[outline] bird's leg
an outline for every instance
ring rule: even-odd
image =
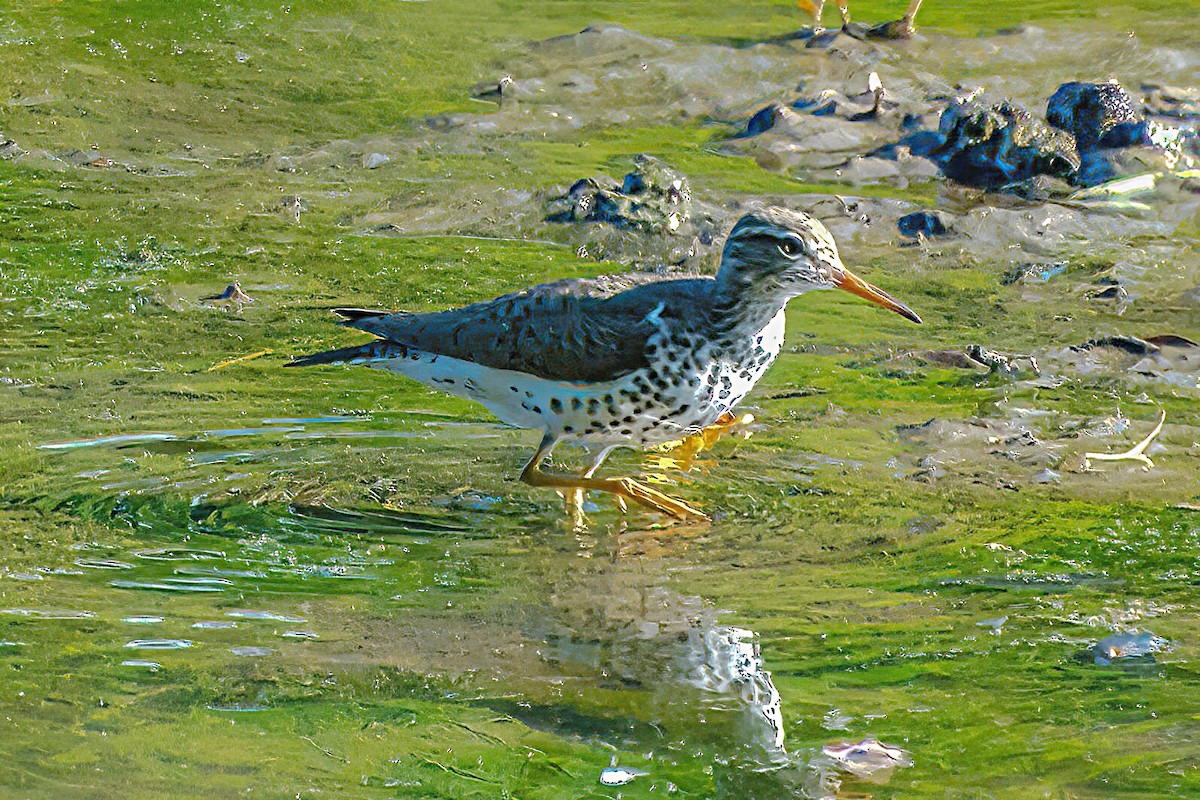
[[[572,490],[598,490],[637,502],[651,509],[683,519],[688,518],[707,520],[707,516],[680,500],[664,494],[629,477],[609,478],[597,478],[588,476],[543,472],[540,467],[555,446],[558,440],[547,433],[534,455],[522,470],[521,480],[530,486]]]
[[[848,7],[849,0],[837,0],[842,22],[842,28],[847,28],[852,24]]]
[[[668,443],[661,448],[671,455],[661,457],[656,465],[660,468],[675,468],[686,472],[692,468],[695,459],[700,453],[713,447],[721,437],[737,426],[750,424],[755,420],[752,414],[737,415],[730,411],[726,411],[712,424],[679,440]]]
[[[558,492],[563,496],[567,514],[571,518],[576,529],[585,528],[583,520],[584,488],[576,488],[570,490]],[[591,478],[616,446],[617,445],[608,445],[601,448],[591,459],[581,474],[583,478]]]
[[[908,9],[902,18],[902,22],[906,25],[910,32],[915,31],[915,17],[918,12],[923,0],[911,0]]]
[[[819,31],[823,30],[821,22],[825,0],[797,0],[797,5],[802,9],[810,12],[813,16],[814,20],[813,27],[814,31]]]

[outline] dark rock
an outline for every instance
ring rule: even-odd
[[[946,212],[938,210],[924,210],[905,215],[898,220],[898,228],[903,235],[912,238],[942,236],[950,234],[953,229],[954,217]]]
[[[552,199],[547,220],[553,222],[602,222],[618,227],[663,233],[674,233],[691,216],[691,193],[685,178],[652,157],[642,155],[635,158],[635,169],[625,176],[619,187],[609,179],[600,180],[587,178],[575,182],[566,194]]]
[[[1046,118],[1051,125],[1074,136],[1077,148],[1080,152],[1102,147],[1123,147],[1141,143],[1145,137],[1145,121],[1135,109],[1131,98],[1122,86],[1113,80],[1104,83],[1072,82],[1061,84],[1048,101]]]
[[[1044,125],[1022,108],[1007,102],[989,106],[968,100],[954,103],[943,112],[938,129],[945,138],[944,143],[929,155],[939,164],[946,176],[961,183],[988,189],[1000,189],[1040,174],[1071,180],[1080,165],[1073,137]]]
[[[888,144],[878,148],[868,155],[891,160],[897,160],[905,156],[927,157],[945,143],[946,139],[941,133],[934,131],[921,130],[909,134],[901,138],[899,142]]]
[[[1122,300],[1128,297],[1128,291],[1119,285],[1111,285],[1106,288],[1098,291],[1092,294],[1091,298],[1097,300]]]
[[[745,137],[755,136],[765,132],[774,127],[778,119],[778,112],[780,107],[776,105],[770,105],[761,109],[752,116],[748,122],[746,129],[741,135]]]
[[[1145,341],[1150,343],[1158,347],[1167,347],[1190,348],[1200,347],[1200,345],[1193,341],[1184,337],[1172,334],[1163,334],[1154,336],[1146,337]]]
[[[1088,653],[1092,658],[1094,665],[1108,666],[1119,660],[1150,663],[1154,663],[1153,654],[1166,648],[1169,644],[1167,640],[1148,631],[1126,633],[1116,633],[1097,642]]]
[[[1154,343],[1133,336],[1123,335],[1116,335],[1112,336],[1099,337],[1070,348],[1078,352],[1098,347],[1109,347],[1121,350],[1133,355],[1150,355],[1160,351],[1160,347]]]

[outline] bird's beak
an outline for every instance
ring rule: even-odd
[[[921,317],[905,305],[882,290],[863,280],[843,266],[833,271],[832,281],[835,286],[893,311],[918,324],[922,323]]]

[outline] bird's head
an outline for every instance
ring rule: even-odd
[[[726,239],[717,280],[735,294],[777,298],[784,301],[810,290],[840,288],[902,315],[913,322],[920,323],[922,319],[909,308],[882,290],[864,281],[843,265],[832,235],[821,222],[805,213],[777,207],[769,207],[747,214],[737,222]]]

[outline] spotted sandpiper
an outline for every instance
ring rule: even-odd
[[[348,308],[335,309],[345,325],[374,334],[376,341],[298,358],[288,366],[347,363],[392,371],[484,405],[501,420],[517,427],[544,431],[541,443],[520,474],[529,485],[554,488],[578,500],[586,489],[608,492],[677,517],[705,517],[693,507],[629,477],[598,478],[593,475],[615,446],[639,447],[678,439],[727,418],[778,355],[784,339],[784,308],[790,299],[813,289],[841,288],[920,323],[920,317],[898,300],[856,276],[842,264],[833,237],[821,222],[802,212],[773,207],[742,216],[728,235],[716,276],[678,278],[645,273],[552,282],[457,309],[426,313],[391,312]],[[593,454],[582,474],[552,473],[541,468],[557,444],[566,441],[584,444]]]

